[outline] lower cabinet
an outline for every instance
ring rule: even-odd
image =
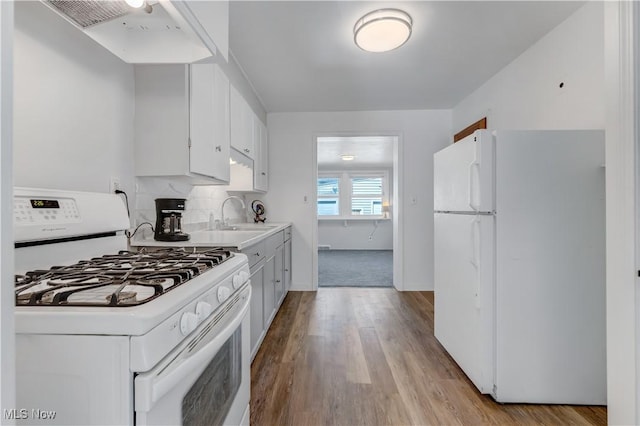
[[[264,327],[263,312],[263,265],[261,264],[260,266],[251,268],[251,274],[250,279],[252,290],[250,310],[250,342],[252,350],[252,356],[255,355],[254,348],[257,348],[263,336],[262,336]]]
[[[250,339],[251,345],[251,354],[252,360],[257,352],[291,284],[291,230],[289,226],[285,230],[269,236],[266,240],[240,251],[248,256],[250,269],[252,290],[250,315],[251,333]]]
[[[275,269],[275,259],[273,255],[269,256],[268,252],[264,269],[263,292],[264,324],[270,324],[275,315],[277,307],[276,302],[274,281]]]
[[[274,273],[275,304],[279,307],[282,302],[285,295],[284,276],[284,244],[281,244],[276,250],[274,258],[274,263],[276,266]]]
[[[291,239],[286,239],[284,246],[284,293],[288,292],[291,286],[292,278],[292,244]]]

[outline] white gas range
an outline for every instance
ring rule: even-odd
[[[125,231],[129,226],[127,210],[117,195],[21,188],[16,188],[14,194],[14,227],[16,243],[16,311],[17,407],[12,417],[29,424],[126,424],[133,425],[248,424],[250,382],[248,309],[250,297],[249,270],[246,256],[217,249],[196,252],[188,249],[170,249],[151,252],[128,252]]]

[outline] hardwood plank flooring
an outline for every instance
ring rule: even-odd
[[[490,396],[481,395],[433,336],[433,292],[397,292],[392,288],[322,288],[317,292],[289,292],[252,364],[251,424],[255,426],[288,425],[529,425],[606,425],[606,407],[518,404],[497,404]]]

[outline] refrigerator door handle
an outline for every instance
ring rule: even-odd
[[[476,277],[475,302],[475,306],[478,310],[480,307],[480,268],[481,264],[480,255],[479,250],[480,252],[480,222],[479,217],[475,216],[471,223],[471,239],[472,255],[470,261],[476,272]]]
[[[476,225],[477,219],[475,216],[470,223],[470,233],[471,253],[470,262],[475,269],[478,269],[477,255],[476,248]]]
[[[476,187],[475,183],[479,178],[479,169],[480,163],[475,160],[469,165],[469,198],[468,203],[470,208],[474,211],[478,212],[480,207],[476,200]],[[477,177],[478,175],[478,179],[474,179],[474,170]]]

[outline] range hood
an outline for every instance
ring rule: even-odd
[[[86,1],[70,0],[41,0],[49,7],[97,42],[127,63],[191,63],[216,55],[215,45],[185,1],[146,1],[146,6],[140,9],[131,8],[125,1],[93,0]]]

